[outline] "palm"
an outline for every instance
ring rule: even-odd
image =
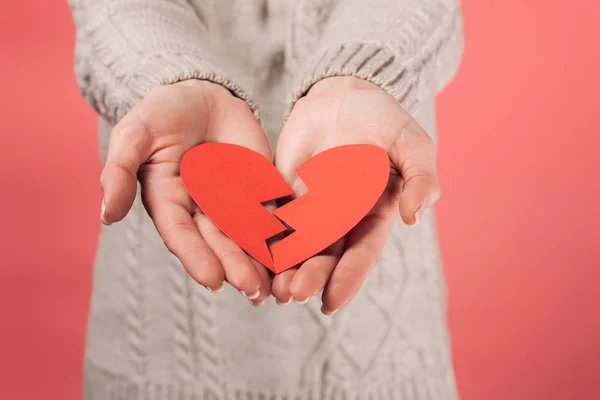
[[[136,170],[126,164],[142,164],[137,174],[142,190],[142,198],[145,206],[169,250],[179,258],[192,277],[202,284],[217,291],[225,280],[251,297],[257,297],[260,287],[260,297],[266,297],[270,291],[269,277],[265,268],[250,258],[232,241],[224,235],[199,209],[186,190],[179,173],[179,165],[182,157],[189,149],[203,142],[219,142],[232,143],[248,147],[270,158],[270,152],[264,133],[244,101],[235,98],[222,88],[206,88],[207,83],[195,82],[183,83],[161,87],[152,92],[121,121],[111,134],[109,156],[103,177],[116,174],[120,170]],[[136,151],[128,155],[127,150],[132,148]],[[105,201],[109,197],[105,188]]]
[[[400,200],[400,213],[407,224],[413,222],[416,211],[423,199],[414,193],[403,193],[402,186],[413,177],[409,171],[412,161],[418,161],[420,149],[409,155],[411,149],[402,142],[414,142],[416,136],[412,134],[413,130],[422,131],[409,114],[404,111],[392,97],[377,87],[365,90],[350,89],[317,91],[300,100],[296,105],[282,132],[276,151],[276,167],[299,195],[307,190],[295,172],[297,167],[314,155],[334,147],[351,144],[370,144],[379,146],[387,150],[392,160],[404,160],[391,164],[391,173],[387,190],[367,216],[341,240],[322,253],[304,262],[300,267],[278,275],[273,282],[273,292],[282,302],[291,295],[301,301],[317,294],[320,290],[325,289],[323,296],[323,312],[332,312],[345,304],[356,294],[370,269],[375,265],[386,241],[390,228],[396,219]],[[423,193],[432,188],[414,184],[410,186],[421,186]]]

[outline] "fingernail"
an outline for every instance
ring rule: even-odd
[[[417,226],[421,219],[424,213],[425,209],[425,208],[422,204],[418,209],[415,214],[415,223],[412,225],[410,226],[414,227]]]
[[[329,312],[325,311],[323,306],[321,306],[321,312],[325,315],[330,316],[336,313],[337,311],[338,310],[334,310]]]
[[[292,297],[291,296],[291,300],[295,302],[297,304],[301,304],[299,305],[306,304],[308,302],[309,298],[307,298],[301,301],[296,299]]]
[[[105,217],[105,203],[103,198],[101,205],[101,220],[102,224],[107,225],[105,226],[109,226],[112,224],[108,222],[107,221]]]
[[[224,285],[222,282],[221,286],[216,289],[213,289],[207,286],[206,285],[206,289],[210,291],[211,292],[215,293],[219,293],[223,291],[224,289]]]
[[[259,288],[256,292],[251,295],[246,294],[244,291],[240,290],[239,289],[239,293],[250,300],[253,300],[259,297],[260,293],[260,289]]]
[[[262,307],[264,304],[264,300],[259,302],[256,302],[256,303],[250,300],[249,299],[250,304],[255,307]]]
[[[276,304],[282,306],[289,305],[292,300],[291,296],[286,302],[280,302],[277,298],[276,300]]]

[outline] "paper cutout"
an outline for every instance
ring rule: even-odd
[[[386,151],[374,145],[348,145],[330,149],[316,155],[297,168],[298,175],[309,189],[308,193],[295,199],[274,211],[275,217],[261,203],[294,194],[292,190],[278,173],[272,163],[260,154],[241,146],[219,143],[205,143],[193,148],[184,155],[181,164],[181,176],[188,191],[203,212],[229,237],[250,255],[275,273],[282,272],[321,252],[349,232],[370,211],[384,191],[388,183],[390,164]],[[268,247],[265,241],[287,229],[278,217],[295,231],[288,236]]]
[[[308,193],[275,210],[274,214],[295,230],[292,234],[271,246],[276,274],[305,260],[327,248],[341,238],[360,222],[364,216],[368,214],[386,188],[388,182],[390,169],[389,157],[386,151],[379,147],[370,145],[348,145],[331,149],[314,156],[299,167],[296,172],[309,189]]]
[[[292,195],[293,191],[279,174],[270,160],[258,153],[242,146],[219,143],[205,143],[192,148],[183,157],[180,166],[180,173],[187,190],[203,212],[208,216],[219,229],[259,262],[271,270],[275,269],[266,240],[286,230],[286,226],[268,211],[261,203],[282,197]]]

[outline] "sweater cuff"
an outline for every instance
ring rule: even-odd
[[[307,93],[314,84],[323,79],[336,76],[351,76],[365,80],[377,85],[389,93],[406,108],[416,101],[416,92],[415,88],[417,77],[403,64],[401,59],[390,49],[381,44],[359,43],[347,43],[334,47],[325,49],[310,62],[308,67],[300,74],[301,78],[297,82],[291,93],[291,98],[288,105],[288,114],[296,102]]]
[[[424,44],[422,49],[416,53],[395,42],[355,42],[343,43],[325,48],[315,54],[293,82],[286,117],[290,113],[296,102],[317,82],[328,77],[341,76],[352,76],[376,84],[395,98],[406,111],[415,112],[423,101],[431,99],[447,85],[458,69],[463,48],[462,31],[462,17],[456,12],[449,15],[444,25],[439,29],[441,33],[434,36]]]
[[[171,84],[181,81],[191,79],[206,80],[225,87],[235,96],[246,101],[257,119],[259,115],[258,107],[252,100],[249,94],[237,84],[227,78],[225,73],[201,56],[192,54],[164,53],[146,57],[135,69],[131,68],[130,73],[124,76],[112,77],[117,81],[110,85],[113,90],[106,90],[104,99],[92,103],[97,112],[113,125],[117,122],[146,96],[154,87]],[[84,96],[91,100],[98,97],[84,91]],[[110,61],[105,60],[106,66],[110,69]],[[84,87],[96,87],[96,85],[85,85]],[[91,79],[91,76],[79,78],[82,79]]]

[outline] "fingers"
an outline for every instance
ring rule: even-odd
[[[144,125],[137,122],[132,118],[125,117],[112,131],[109,138],[108,153],[107,160],[102,172],[100,181],[103,192],[103,207],[101,219],[104,224],[109,225],[124,218],[134,202],[137,189],[137,171],[150,154],[151,148],[151,138]]]
[[[426,174],[412,175],[406,183],[399,197],[399,209],[400,215],[403,221],[410,226],[416,226],[420,221],[426,208],[432,206],[439,198],[439,185],[436,177]]]
[[[272,292],[276,298],[276,302],[281,305],[288,304],[291,300],[301,305],[305,303],[313,296],[320,292],[325,286],[332,272],[336,266],[344,249],[344,244],[345,240],[341,239],[322,253],[306,261],[298,268],[294,268],[279,274],[273,279]]]
[[[257,260],[251,259],[253,265],[261,280],[260,291],[259,296],[255,299],[250,300],[251,304],[257,307],[262,306],[267,298],[271,293],[271,282],[269,273],[267,269],[261,264]]]
[[[290,285],[298,268],[292,268],[276,275],[273,279],[272,286],[271,290],[273,295],[276,299],[276,303],[280,305],[284,305],[289,304],[292,300],[292,295],[290,291]]]
[[[399,198],[399,210],[402,220],[407,224],[413,226],[417,224],[426,208],[433,205],[439,198],[439,184],[436,169],[436,147],[431,138],[413,118],[401,129],[400,133],[389,151],[391,159],[394,165],[400,172],[403,179],[403,186]]]
[[[301,304],[305,303],[311,297],[315,296],[323,289],[339,260],[339,256],[329,255],[317,255],[304,262],[293,277],[289,290],[294,300]]]
[[[371,214],[366,217],[348,234],[345,251],[330,277],[322,297],[323,304],[321,309],[323,313],[328,315],[332,314],[348,303],[358,292],[368,274],[374,267],[380,256],[395,218],[392,214]]]
[[[192,278],[212,291],[219,291],[223,288],[224,273],[218,258],[203,239],[188,210],[175,202],[164,201],[149,207],[152,218],[166,246],[182,263]]]
[[[331,246],[325,251],[318,255],[304,262],[294,276],[290,286],[290,291],[294,299],[298,302],[306,302],[310,297],[314,296],[323,290],[331,275],[339,261],[344,249],[345,239],[341,239]]]
[[[251,261],[251,258],[236,244],[211,222],[207,216],[199,212],[195,215],[194,219],[206,244],[211,248],[222,266],[225,275],[225,279],[242,294],[250,300],[254,300],[265,294],[265,290],[261,291],[263,279]]]

